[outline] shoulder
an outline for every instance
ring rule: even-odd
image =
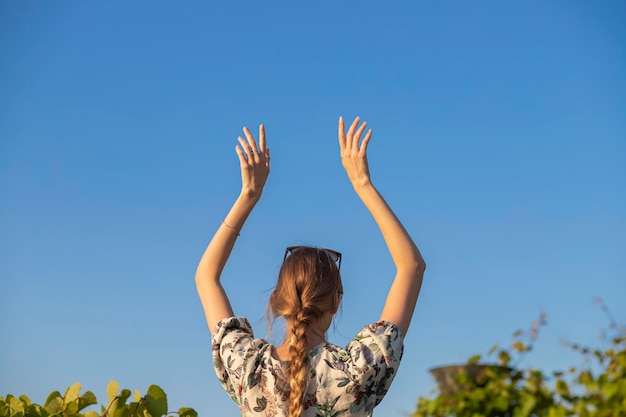
[[[236,351],[243,353],[248,357],[256,352],[271,350],[271,345],[264,339],[256,339],[252,328],[248,320],[244,317],[229,317],[218,322],[213,332],[212,340],[213,352]]]
[[[404,336],[396,325],[387,321],[378,321],[365,326],[359,331],[348,345],[346,349],[349,350],[356,348],[360,345],[365,344],[373,348],[380,347],[401,348],[403,345]]]
[[[397,369],[403,354],[403,336],[395,324],[385,321],[379,321],[364,326],[349,343],[346,348],[346,351],[355,368],[359,370],[359,373],[367,374],[370,372],[377,372],[381,370],[381,366],[391,368]]]
[[[253,335],[253,331],[251,326],[247,318],[243,317],[229,317],[223,319],[217,323],[212,333],[214,337],[220,333],[223,333],[229,330],[236,330],[238,329]]]
[[[212,339],[212,346],[214,366],[219,369],[224,368],[228,368],[235,371],[239,374],[245,369],[249,372],[259,365],[264,366],[265,364],[273,362],[272,354],[273,346],[267,340],[255,338],[253,331],[247,319],[243,317],[232,317],[224,319],[217,324]]]

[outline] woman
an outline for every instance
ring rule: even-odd
[[[366,153],[372,134],[371,129],[363,136],[366,126],[357,116],[346,133],[343,118],[339,119],[338,133],[342,164],[355,191],[372,215],[381,231],[396,268],[396,273],[379,320],[364,327],[345,349],[325,342],[325,334],[339,306],[343,292],[340,274],[341,253],[332,250],[304,247],[287,247],[276,287],[269,298],[268,317],[285,317],[287,329],[285,340],[278,348],[261,339],[255,339],[246,318],[236,317],[220,281],[221,273],[244,223],[261,196],[270,169],[270,154],[266,142],[264,127],[260,126],[258,143],[248,129],[244,127],[245,139],[239,136],[236,150],[240,163],[242,179],[241,193],[209,244],[198,266],[196,277],[197,288],[213,338],[213,360],[219,380],[240,409],[242,416],[265,416],[298,417],[321,416],[370,416],[389,388],[402,356],[403,338],[408,329],[421,286],[425,264],[414,242],[371,182]]]

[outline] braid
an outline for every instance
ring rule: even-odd
[[[311,320],[315,315],[312,309],[305,307],[298,312],[294,317],[294,322],[289,339],[290,377],[289,412],[289,417],[300,417],[303,410],[303,400],[308,384],[309,363],[308,358],[308,339],[306,333],[310,326]]]
[[[338,268],[327,252],[316,248],[301,247],[286,257],[281,268],[277,284],[270,297],[267,310],[268,326],[271,331],[271,319],[282,316],[287,320],[289,327],[287,338],[289,349],[289,396],[288,417],[302,417],[307,390],[309,386],[310,370],[308,351],[310,346],[307,333],[312,327],[319,327],[321,318],[327,318],[324,313],[329,312],[333,314],[337,311],[343,290]]]

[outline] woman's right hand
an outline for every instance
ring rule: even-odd
[[[372,131],[370,128],[361,142],[361,138],[368,123],[364,122],[359,127],[360,118],[356,117],[346,133],[343,118],[339,117],[338,134],[342,164],[354,188],[355,187],[370,184],[370,176],[366,153],[367,147],[372,135]]]
[[[266,147],[265,130],[262,123],[259,128],[259,142],[258,147],[256,141],[248,128],[244,126],[243,130],[247,140],[245,140],[240,136],[238,140],[240,144],[236,146],[236,150],[240,163],[242,182],[242,196],[248,197],[256,199],[260,198],[262,191],[268,177],[270,169],[270,160],[269,147]]]

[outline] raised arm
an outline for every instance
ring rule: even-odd
[[[357,116],[346,133],[343,118],[339,119],[338,135],[341,153],[342,164],[352,184],[355,191],[371,214],[379,227],[396,267],[396,275],[388,294],[380,319],[394,323],[404,335],[407,332],[419,294],[425,269],[425,263],[417,247],[407,232],[371,181],[366,155],[367,147],[372,135],[371,129],[363,136],[367,123],[359,124],[360,120]]]
[[[259,127],[259,141],[258,145],[248,128],[244,127],[245,140],[241,137],[237,138],[240,144],[235,147],[240,163],[242,182],[241,193],[217,230],[205,251],[198,265],[195,278],[198,293],[203,306],[210,331],[214,330],[217,323],[224,318],[235,316],[227,296],[220,282],[220,276],[237,238],[247,218],[260,198],[269,173],[270,160],[269,149],[266,145],[264,126]]]

